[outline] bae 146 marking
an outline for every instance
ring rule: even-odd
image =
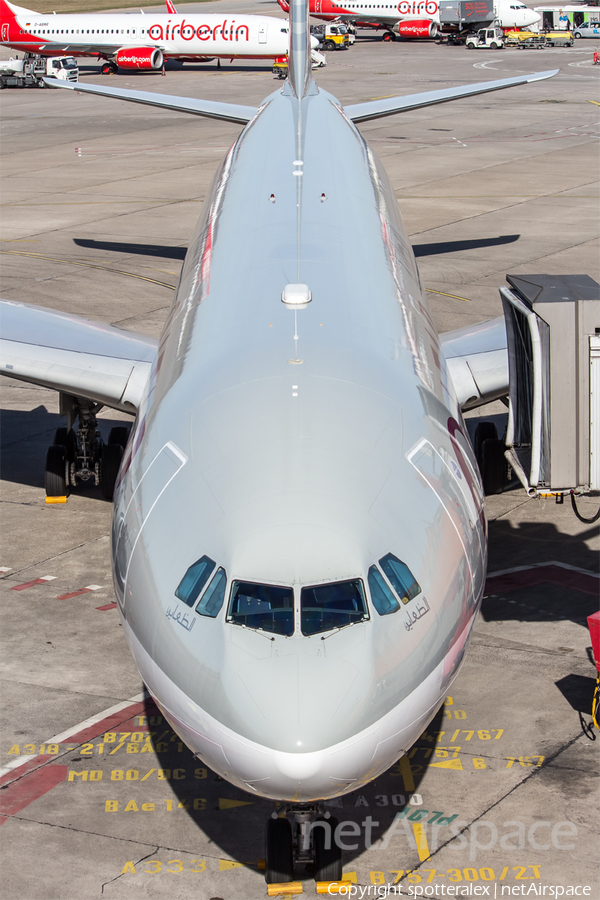
[[[383,40],[395,40],[397,35],[407,38],[424,38],[435,37],[440,30],[440,16],[438,0],[401,0],[395,3],[368,4],[352,0],[345,2],[334,0],[309,0],[311,16],[328,21],[339,19],[364,27],[385,28]],[[505,29],[519,29],[529,27],[540,21],[541,16],[518,0],[495,0],[494,6],[495,16],[501,27]],[[483,20],[477,11],[477,3],[473,2],[473,12],[469,17],[469,25],[474,27]],[[286,13],[289,9],[289,0],[277,0],[280,6]]]
[[[16,5],[6,0],[0,0],[0,43],[16,50],[39,53],[48,56],[72,53],[81,56],[94,56],[105,60],[104,72],[116,72],[118,68],[156,70],[161,68],[165,59],[171,58],[186,61],[201,61],[214,58],[229,58],[269,59],[286,54],[289,48],[288,25],[286,21],[272,17],[245,15],[229,16],[221,14],[192,14],[180,15],[176,13],[124,14],[106,13],[43,15]]]
[[[323,819],[323,801],[342,796],[370,782],[406,754],[442,705],[462,661],[484,590],[487,555],[483,490],[461,412],[508,392],[506,336],[503,319],[437,336],[392,185],[355,123],[549,78],[555,71],[346,105],[314,84],[307,0],[293,0],[289,79],[257,107],[47,79],[47,85],[244,124],[215,177],[183,266],[178,289],[160,341],[29,304],[2,301],[1,374],[59,390],[69,429],[48,451],[47,493],[65,494],[81,474],[80,463],[87,452],[85,476],[100,480],[106,497],[114,496],[112,552],[115,591],[124,632],[147,688],[181,740],[211,769],[246,792],[283,803],[286,815],[268,819],[266,881],[291,881],[295,863],[312,860],[317,881],[335,881],[341,876],[341,848],[330,839],[338,823]],[[96,413],[102,403],[137,416],[128,443],[116,431],[105,445],[97,437]],[[418,611],[409,632],[400,610]],[[176,608],[194,631],[166,614]]]

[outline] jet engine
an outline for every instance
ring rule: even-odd
[[[422,38],[435,37],[438,32],[438,26],[436,22],[428,19],[423,20],[407,20],[399,22],[397,27],[398,33],[401,37],[408,38]]]
[[[159,49],[148,47],[142,47],[140,48],[122,48],[117,52],[115,60],[119,67],[125,69],[160,69],[163,64],[163,52]]]

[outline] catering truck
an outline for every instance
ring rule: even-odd
[[[0,89],[8,87],[44,87],[44,76],[51,77],[61,80],[78,81],[79,73],[78,67],[74,58],[70,56],[62,56],[50,58],[42,57],[37,55],[25,54],[23,58],[12,58],[8,60],[0,61]]]

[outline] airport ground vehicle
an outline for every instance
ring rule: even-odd
[[[583,23],[576,28],[573,33],[574,38],[600,38],[600,21],[591,21]]]
[[[468,35],[466,41],[466,49],[476,49],[487,48],[495,50],[504,47],[504,34],[501,28],[496,27],[490,28],[481,28],[478,32]]]
[[[26,54],[22,59],[14,58],[0,62],[0,89],[8,87],[45,87],[43,76],[49,76],[61,80],[78,81],[79,73],[78,67],[74,57],[66,56],[48,58]]]
[[[600,19],[598,5],[575,4],[577,5],[551,6],[544,6],[536,7],[534,11],[543,17],[539,27],[545,31],[556,29],[568,29],[573,31],[585,23],[596,22]]]
[[[322,25],[311,26],[311,34],[320,41],[320,49],[327,51],[348,49],[351,43],[350,36],[346,27],[345,23],[327,23]]]

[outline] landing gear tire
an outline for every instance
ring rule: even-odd
[[[73,429],[68,429],[65,427],[61,427],[56,430],[54,440],[54,444],[63,446],[66,450],[67,454],[67,458],[69,462],[73,462],[75,460],[77,452],[77,438]]]
[[[101,461],[101,488],[103,497],[107,500],[112,501],[117,477],[123,454],[123,448],[120,444],[114,443],[108,443],[103,447]]]
[[[483,441],[481,448],[481,472],[485,495],[498,494],[502,492],[506,483],[507,464],[504,455],[505,447],[504,440],[495,438]]]
[[[47,497],[66,497],[68,492],[67,481],[67,451],[65,447],[58,444],[54,444],[49,447],[46,458],[45,477],[45,489]]]
[[[130,431],[127,426],[117,426],[110,429],[108,443],[111,444],[119,444],[124,450],[128,442]]]
[[[494,440],[498,438],[498,434],[495,424],[490,421],[481,421],[475,428],[473,445],[475,456],[481,473],[482,471],[482,448],[483,442],[490,439]]]
[[[317,822],[327,822],[331,828],[330,835],[330,841],[326,842],[327,830],[321,827],[315,827],[312,832],[314,847],[314,877],[316,882],[325,882],[342,881],[342,855],[341,848],[337,846],[334,840],[334,834],[338,824],[338,820],[332,817],[327,820],[322,818],[317,819]],[[329,849],[325,846],[329,842]]]
[[[292,830],[290,822],[284,818],[271,819],[267,822],[266,841],[266,862],[265,877],[267,884],[291,882],[293,877],[293,849]]]
[[[392,32],[385,32],[382,36],[382,41],[387,42],[392,42],[396,41],[396,35]]]

